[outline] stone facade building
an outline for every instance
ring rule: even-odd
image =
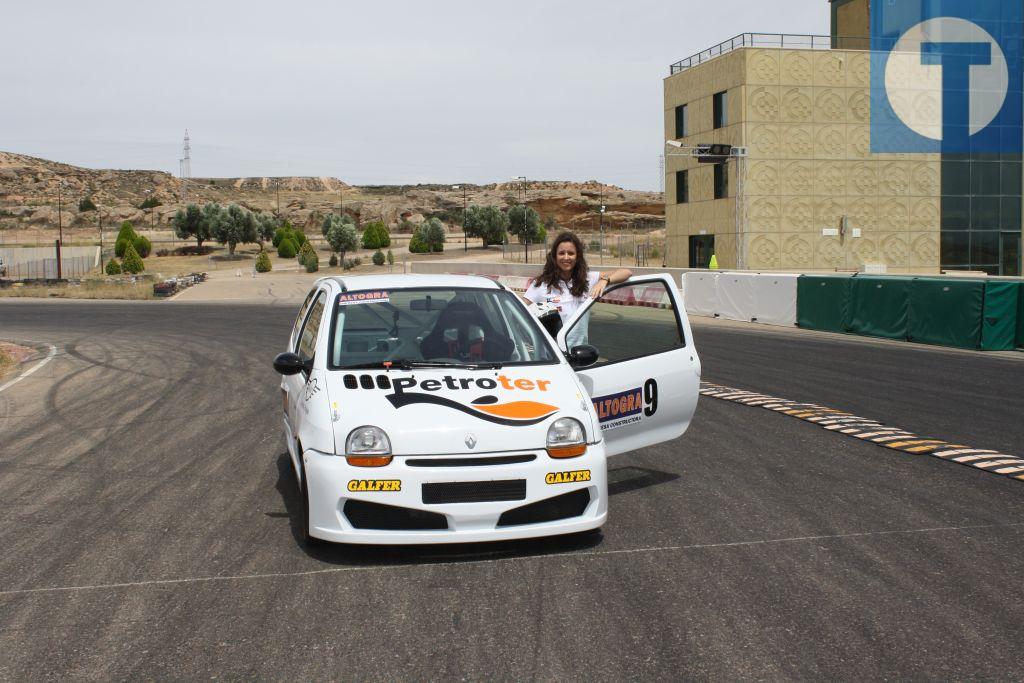
[[[955,158],[938,154],[873,154],[870,149],[870,53],[866,48],[868,0],[834,0],[832,36],[793,36],[745,34],[676,64],[664,82],[665,139],[679,142],[684,148],[666,147],[666,219],[669,266],[706,267],[713,252],[720,267],[759,270],[814,271],[868,270],[895,273],[937,273],[941,270],[973,270],[1005,275],[1021,274],[1021,159],[987,157]],[[719,163],[699,163],[686,148],[708,143],[725,143],[745,150],[746,156]]]

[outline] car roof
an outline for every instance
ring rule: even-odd
[[[375,274],[369,275],[335,276],[322,278],[317,282],[334,281],[344,291],[360,291],[382,289],[415,288],[435,287],[440,288],[463,288],[502,289],[500,284],[488,277],[473,275],[431,274]]]

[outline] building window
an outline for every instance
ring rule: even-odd
[[[714,199],[720,199],[728,197],[728,168],[726,163],[714,164]]]
[[[675,138],[680,139],[688,136],[688,105],[680,105],[675,108]]]
[[[716,129],[722,128],[728,125],[728,116],[727,91],[723,91],[713,95],[713,128]]]
[[[676,204],[684,204],[689,202],[688,171],[685,170],[676,172]]]

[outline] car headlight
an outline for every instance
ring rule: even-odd
[[[362,426],[353,430],[349,435],[346,441],[345,451],[346,459],[349,465],[367,467],[378,467],[388,465],[392,461],[390,440],[384,431],[378,427],[372,426]]]
[[[551,458],[569,458],[583,455],[587,450],[585,432],[581,423],[573,418],[560,418],[552,423],[548,430],[546,442],[546,450]]]

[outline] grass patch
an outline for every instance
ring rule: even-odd
[[[79,285],[68,285],[50,286],[30,285],[0,289],[0,297],[19,297],[85,299],[149,300],[154,299],[153,286],[152,282],[146,282],[119,284],[99,281],[87,281]]]
[[[11,355],[0,345],[0,377],[2,377],[15,365],[15,361]]]

